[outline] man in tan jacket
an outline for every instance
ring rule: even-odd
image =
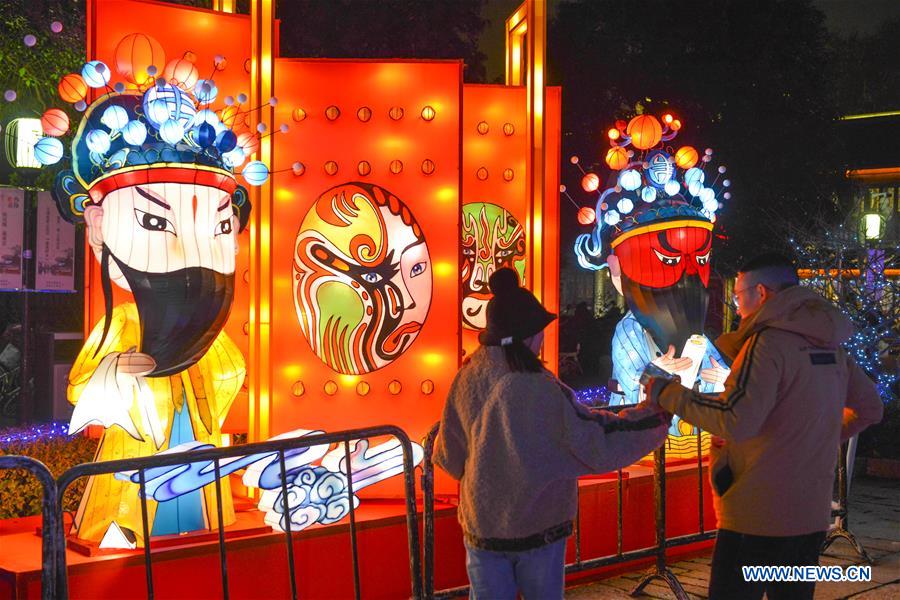
[[[769,598],[813,598],[815,582],[745,582],[742,566],[786,565],[791,566],[817,565],[820,548],[829,525],[835,468],[840,443],[882,419],[883,406],[875,386],[841,346],[854,332],[851,323],[837,308],[812,290],[799,286],[796,272],[788,258],[771,254],[753,259],[740,270],[735,287],[735,300],[742,320],[738,331],[721,335],[716,344],[724,354],[735,359],[723,393],[707,396],[662,379],[651,379],[647,385],[648,397],[665,409],[720,438],[713,443],[710,470],[719,529],[713,558],[709,592],[710,600],[760,599],[765,591]]]

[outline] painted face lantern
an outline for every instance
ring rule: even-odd
[[[225,144],[216,145],[215,125],[205,121],[195,124],[196,109],[193,98],[179,87],[158,84],[146,92],[112,93],[89,105],[73,141],[72,169],[60,172],[53,192],[63,216],[73,222],[85,221],[90,244],[100,262],[107,317],[103,334],[109,333],[113,283],[133,293],[141,323],[141,342],[138,351],[151,356],[157,364],[150,376],[167,376],[191,367],[206,353],[226,322],[233,297],[237,232],[247,223],[250,207],[245,189],[239,186],[223,158],[231,132],[218,122]],[[183,135],[174,140],[175,130]]]
[[[578,237],[575,247],[580,266],[595,270],[608,266],[614,283],[637,321],[663,351],[671,345],[680,350],[691,335],[702,334],[708,301],[711,248],[719,198],[729,199],[730,193],[715,189],[728,187],[728,180],[718,181],[726,167],[719,167],[714,180],[709,183],[703,169],[711,160],[712,150],[707,150],[701,159],[691,146],[683,146],[675,152],[665,144],[676,136],[682,124],[668,114],[659,121],[652,115],[641,115],[627,125],[618,122],[614,135],[610,135],[611,155],[628,157],[628,161],[607,161],[612,170],[610,185],[599,196],[596,206],[597,221],[592,232]],[[635,150],[625,150],[630,144]]]
[[[415,340],[428,314],[432,291],[432,268],[425,237],[409,208],[398,198],[381,186],[359,182],[340,185],[326,191],[316,200],[303,220],[295,242],[294,257],[294,300],[301,329],[311,348],[323,362],[339,373],[355,375],[378,370],[399,358]]]
[[[461,279],[462,285],[462,310],[463,324],[466,328],[480,330],[486,326],[486,306],[492,296],[488,287],[488,280],[496,270],[507,267],[514,269],[522,282],[525,275],[525,234],[521,223],[504,208],[493,203],[470,203],[463,206],[461,241],[462,265]]]

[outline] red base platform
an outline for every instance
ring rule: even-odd
[[[404,505],[402,501],[382,501],[365,499],[357,512],[359,566],[362,598],[398,598],[411,596]],[[227,561],[230,598],[282,598],[291,595],[284,533],[260,532],[262,512],[238,512],[238,522],[227,529]],[[302,598],[353,598],[353,584],[349,522],[313,527],[293,535],[293,545],[298,596]],[[203,534],[194,539],[184,535],[184,545],[152,547],[154,592],[157,598],[222,598],[222,582],[217,539]],[[90,556],[70,549],[67,553],[70,598],[147,598],[143,551],[103,552]],[[0,521],[0,598],[40,598],[40,538],[36,533],[39,517]],[[615,476],[580,481],[581,560],[615,554],[616,550],[617,493]],[[629,468],[623,479],[623,551],[652,546],[654,539],[652,468],[638,465]],[[436,504],[435,533],[435,590],[466,585],[464,545],[451,498]],[[667,535],[671,537],[698,532],[697,466],[669,466],[667,484]],[[652,562],[648,560],[573,575],[571,583],[633,569]],[[716,526],[710,494],[704,477],[703,513],[706,530]],[[671,554],[680,556],[709,548],[711,541],[672,549]],[[569,543],[567,561],[574,560],[574,536]],[[420,537],[422,522],[419,514]]]

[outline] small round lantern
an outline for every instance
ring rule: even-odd
[[[610,149],[606,154],[605,161],[610,168],[614,170],[620,170],[627,166],[629,159],[626,148],[619,146]]]
[[[132,33],[122,38],[115,50],[115,63],[117,72],[133,85],[144,85],[153,78],[148,72],[148,68],[154,65],[165,65],[165,54],[161,45],[152,37],[142,33]]]
[[[62,100],[71,103],[75,103],[85,99],[88,88],[81,75],[73,73],[64,76],[60,81],[58,85],[58,92]]]
[[[589,207],[583,207],[578,210],[577,217],[578,222],[582,225],[591,225],[595,222],[596,218],[595,210]]]
[[[68,131],[69,125],[69,117],[63,110],[56,108],[51,108],[44,112],[41,118],[41,124],[43,132],[47,135],[56,137],[64,134]]]
[[[686,170],[692,168],[697,164],[699,157],[698,153],[695,148],[688,146],[683,146],[675,153],[675,162],[678,167]]]
[[[588,173],[583,176],[581,183],[582,188],[587,192],[593,192],[597,190],[599,186],[600,181],[598,176],[594,173]]]
[[[631,120],[628,125],[626,130],[635,148],[646,150],[655,146],[660,142],[662,134],[662,128],[660,123],[653,115],[639,115]]]
[[[268,178],[269,172],[265,164],[260,161],[250,161],[241,172],[247,182],[251,185],[258,186],[264,184]]]
[[[52,165],[58,162],[61,158],[63,154],[63,146],[61,141],[54,137],[44,137],[36,142],[33,149],[35,160],[43,165]]]

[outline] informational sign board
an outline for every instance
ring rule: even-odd
[[[25,194],[24,190],[12,188],[0,188],[0,290],[18,290],[24,288],[24,279],[22,253],[23,249]]]
[[[34,288],[39,291],[74,291],[75,226],[62,219],[49,192],[39,192],[37,204],[36,267]]]

